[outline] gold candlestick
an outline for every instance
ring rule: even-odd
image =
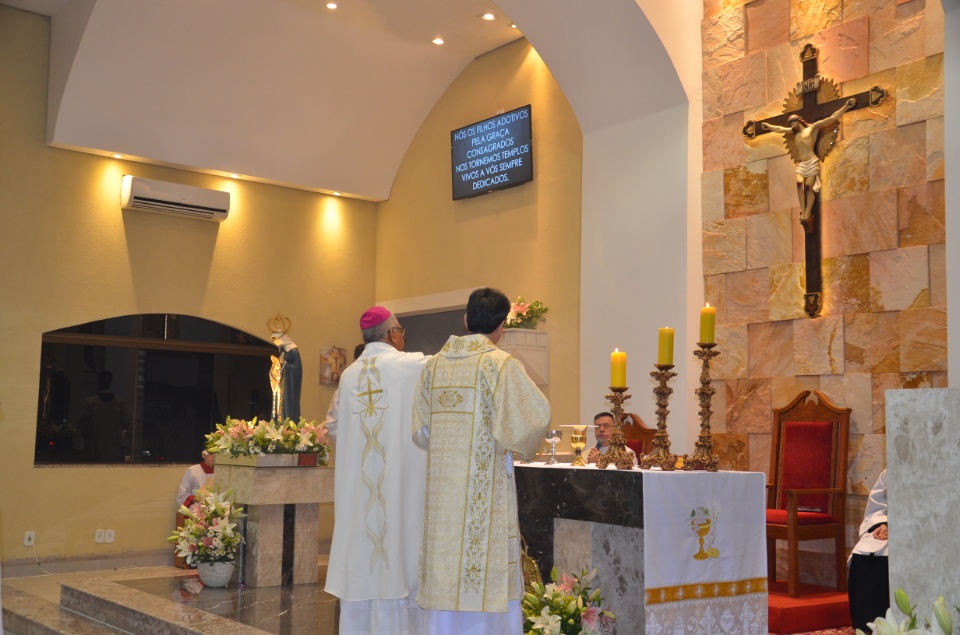
[[[719,457],[712,452],[713,445],[710,427],[711,405],[712,397],[716,391],[711,385],[709,366],[710,359],[719,355],[719,351],[713,350],[716,345],[715,343],[698,343],[699,350],[694,351],[694,355],[702,360],[702,368],[700,376],[701,387],[695,391],[700,401],[700,411],[701,425],[699,437],[695,445],[696,449],[694,454],[684,461],[683,470],[694,470],[698,469],[714,472],[718,470]]]
[[[626,394],[627,387],[611,387],[612,394],[604,395],[606,399],[612,403],[611,413],[614,421],[614,428],[610,443],[608,452],[599,456],[597,460],[597,468],[604,469],[610,464],[614,464],[619,469],[633,469],[633,458],[627,450],[622,433],[621,426],[625,416],[622,405],[632,395]]]
[[[659,382],[654,391],[658,408],[656,412],[658,420],[657,429],[653,443],[653,449],[651,453],[640,458],[640,468],[647,469],[653,467],[659,467],[665,471],[671,471],[675,469],[677,459],[676,455],[670,453],[670,442],[666,427],[669,398],[673,391],[666,383],[678,375],[671,370],[674,364],[655,364],[657,371],[651,371],[651,376]]]

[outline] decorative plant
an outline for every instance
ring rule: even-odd
[[[188,564],[224,562],[232,562],[243,541],[243,537],[236,528],[243,510],[232,503],[232,490],[223,493],[215,489],[211,491],[197,490],[195,502],[189,507],[183,506],[179,510],[185,519],[183,526],[175,530],[167,540],[175,543],[177,555],[185,558]]]
[[[505,326],[508,328],[535,328],[538,323],[549,310],[541,301],[537,300],[531,303],[524,302],[522,296],[518,296],[517,301],[511,304],[511,309],[507,317]]]
[[[302,419],[298,424],[289,419],[281,423],[274,420],[266,421],[233,419],[228,417],[225,424],[218,424],[214,432],[206,435],[208,451],[227,454],[232,457],[262,454],[295,453],[308,453],[319,454],[318,461],[319,465],[326,465],[329,452],[328,433],[324,425]]]
[[[610,631],[616,615],[603,608],[603,601],[600,589],[591,589],[590,582],[596,577],[597,569],[588,572],[583,569],[579,575],[564,574],[558,578],[558,570],[554,567],[551,572],[551,584],[533,583],[529,585],[522,601],[522,609],[524,616],[524,632],[528,635],[595,635]]]
[[[893,606],[888,609],[885,617],[877,617],[874,622],[868,623],[874,635],[952,635],[953,629],[952,613],[947,609],[942,595],[933,604],[933,613],[920,625],[915,611],[916,607],[910,604],[909,597],[903,589],[899,589],[894,593],[896,607],[907,617],[898,624]],[[857,635],[865,635],[861,630],[857,629]],[[955,607],[956,612],[960,613],[960,607]]]

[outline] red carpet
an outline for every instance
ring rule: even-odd
[[[818,631],[843,629],[852,634],[847,594],[830,588],[801,584],[800,598],[792,598],[788,596],[786,582],[776,582],[769,586],[769,606],[768,625],[770,633],[785,635]]]

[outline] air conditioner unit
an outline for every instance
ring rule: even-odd
[[[228,192],[148,179],[131,175],[124,175],[122,181],[121,206],[123,210],[134,210],[177,215],[203,220],[222,221],[228,217],[230,202],[230,193]]]

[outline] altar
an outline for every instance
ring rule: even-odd
[[[594,587],[602,589],[605,607],[617,615],[615,633],[646,633],[650,635],[754,635],[767,632],[767,591],[765,537],[765,477],[762,473],[599,469],[517,463],[516,468],[520,528],[528,546],[528,553],[536,560],[546,581],[553,566],[563,573],[598,568]]]

